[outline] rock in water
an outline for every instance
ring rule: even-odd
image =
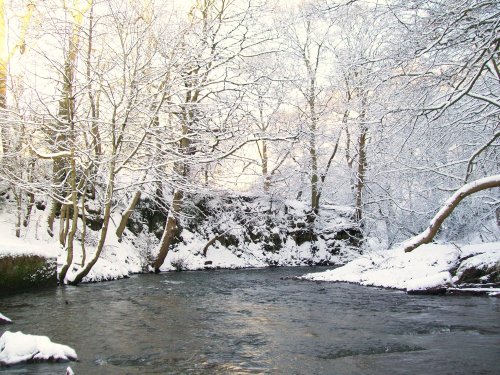
[[[11,324],[12,322],[13,321],[4,315],[0,313],[0,324]]]
[[[68,346],[54,343],[46,336],[40,336],[24,334],[21,332],[14,332],[6,331],[0,338],[0,366],[8,366],[23,362],[60,361],[77,361],[77,355],[75,350]]]

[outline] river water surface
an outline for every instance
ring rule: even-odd
[[[7,330],[49,336],[52,341],[72,346],[79,354],[79,362],[70,364],[76,375],[111,374],[229,374],[260,373],[283,374],[500,374],[500,299],[483,297],[455,297],[409,296],[402,292],[341,283],[318,283],[292,280],[288,278],[310,272],[313,268],[273,268],[269,269],[205,271],[140,275],[118,281],[61,288],[0,297],[0,311],[15,321],[14,325],[0,326],[0,334]],[[0,375],[15,374],[64,374],[67,364],[27,364],[0,369]]]

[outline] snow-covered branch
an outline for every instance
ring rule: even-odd
[[[446,202],[431,221],[429,227],[420,234],[408,241],[404,246],[405,252],[410,252],[419,246],[423,244],[431,242],[439,230],[444,221],[453,211],[462,200],[468,196],[475,193],[486,189],[490,189],[496,187],[500,187],[500,175],[494,175],[477,180],[465,185],[454,193]]]

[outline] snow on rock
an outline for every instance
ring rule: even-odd
[[[408,293],[413,293],[415,294],[422,291],[428,291],[433,290],[437,292],[442,291],[444,292],[446,290],[442,288],[444,288],[451,285],[452,281],[451,275],[448,271],[444,271],[427,277],[414,279],[410,280],[406,283],[406,289]]]
[[[21,332],[12,332],[6,331],[0,338],[0,365],[6,366],[24,362],[35,361],[77,361],[77,356],[75,350],[70,347],[52,342],[48,337],[24,334]]]
[[[232,197],[199,199],[191,216],[186,215],[181,226],[182,230],[178,236],[180,240],[172,245],[162,266],[160,271],[185,270],[195,270],[213,268],[247,268],[273,266],[303,266],[316,264],[342,264],[359,255],[359,248],[354,244],[353,235],[357,228],[352,222],[348,208],[336,206],[328,206],[324,208],[315,223],[315,233],[310,230],[308,220],[308,207],[306,203],[292,200],[280,201],[271,201],[264,197]],[[205,216],[200,221],[199,212],[203,212]],[[151,254],[153,260],[156,255],[156,248]]]
[[[1,313],[0,314],[0,324],[8,324],[12,323],[12,320],[7,317]]]
[[[457,275],[470,264],[480,268],[484,266],[497,267],[500,263],[500,243],[489,243],[491,244],[469,245],[461,248],[455,245],[445,245],[431,244],[423,245],[409,253],[405,253],[403,248],[375,252],[362,256],[339,268],[319,273],[307,274],[301,277],[306,280],[325,281],[338,281],[358,283],[362,285],[377,286],[407,290],[409,292],[414,292],[437,289],[452,285],[457,280],[457,276],[452,278],[451,273],[458,268]]]
[[[464,283],[468,283],[491,282],[500,281],[500,243],[495,243],[493,244],[470,245],[462,247],[462,257],[466,258],[459,266],[454,279],[455,282]]]

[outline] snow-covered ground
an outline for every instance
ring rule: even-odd
[[[22,227],[21,238],[15,237],[14,216],[10,213],[0,212],[0,257],[26,255],[36,255],[44,257],[57,259],[58,271],[66,261],[66,254],[55,238],[49,236],[46,229],[46,217],[44,211],[34,210],[29,227]],[[83,282],[90,282],[116,279],[125,277],[133,273],[141,272],[143,262],[139,250],[126,241],[119,243],[114,233],[115,229],[112,223],[102,255]],[[75,265],[69,269],[67,279],[71,280],[81,267],[77,265],[82,255],[81,242],[75,242],[74,257]],[[93,256],[97,239],[95,232],[87,231],[88,241],[86,247],[87,261]],[[58,223],[56,219],[55,232],[58,232]],[[79,224],[81,229],[81,220]]]
[[[313,243],[299,238],[308,224],[307,219],[308,206],[303,202],[292,200],[270,202],[267,197],[252,197],[246,200],[213,198],[205,203],[205,210],[210,213],[201,224],[196,224],[194,230],[189,230],[189,222],[181,232],[182,242],[174,245],[160,270],[165,271],[175,270],[181,264],[183,269],[194,270],[208,268],[241,268],[275,266],[303,266],[315,264],[343,264],[359,255],[359,249],[347,245],[347,241],[334,239],[336,232],[353,227],[351,208],[338,206],[325,206],[316,221],[317,237]],[[209,240],[217,235],[230,237],[234,243],[221,243],[225,241],[216,241],[209,247],[205,257],[202,253]],[[332,243],[339,247],[335,250]],[[153,250],[152,257],[156,256]]]
[[[54,343],[46,336],[27,335],[21,332],[14,332],[6,331],[0,338],[0,365],[7,365],[7,366],[29,361],[76,361],[78,357],[74,349],[68,346]]]
[[[363,285],[393,288],[414,292],[438,288],[454,286],[469,269],[494,269],[500,267],[500,242],[461,246],[450,244],[445,245],[431,244],[421,246],[410,253],[405,253],[402,248],[398,248],[390,250],[373,252],[362,256],[339,268],[318,273],[305,274],[302,278],[307,280],[324,281],[352,282]],[[491,295],[500,292],[500,288],[490,288]],[[486,282],[489,280],[480,280]]]
[[[39,228],[38,222],[32,223],[19,239],[15,236],[14,217],[12,214],[3,212],[4,213],[0,213],[0,256],[31,255],[36,255],[49,258],[53,257],[54,259],[58,255],[60,248],[56,241],[44,233],[41,228]],[[42,215],[37,215],[36,219],[40,220]]]

